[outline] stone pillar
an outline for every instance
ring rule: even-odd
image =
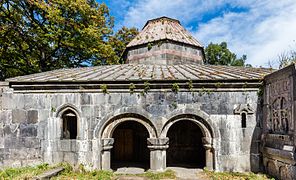
[[[208,137],[203,137],[202,139],[203,145],[205,149],[206,163],[206,168],[209,170],[214,170],[214,165],[213,167],[214,161],[213,151],[212,142],[211,144],[212,139]]]
[[[92,145],[93,161],[93,169],[101,169],[102,165],[101,167],[101,142],[99,139],[96,139],[92,140]]]
[[[150,150],[150,169],[154,171],[164,171],[166,168],[166,149],[168,148],[169,138],[149,138],[147,139],[148,147]]]
[[[101,163],[102,170],[110,170],[111,168],[111,150],[113,147],[114,139],[112,138],[104,138],[106,139],[102,139],[102,165]]]

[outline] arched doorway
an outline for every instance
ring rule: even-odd
[[[174,123],[169,129],[167,135],[169,139],[169,147],[167,150],[167,166],[170,167],[176,166],[183,167],[202,168],[206,166],[206,152],[204,148],[202,140],[203,134],[199,126],[195,123],[189,120],[182,120]]]
[[[114,142],[113,147],[111,151],[111,169],[115,170],[121,167],[138,167],[146,169],[150,168],[149,167],[149,162],[150,154],[149,150],[147,146],[147,138],[150,136],[145,126],[138,122],[134,121],[126,121],[121,123],[117,126],[113,132],[112,138],[114,138]]]

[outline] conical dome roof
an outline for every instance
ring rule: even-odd
[[[159,18],[154,19],[147,21],[147,22],[140,33],[126,46],[128,47],[132,47],[149,43],[161,40],[169,40],[194,46],[201,47],[202,47],[201,43],[200,43],[192,36],[190,34],[180,23],[178,20],[166,17],[161,17]]]
[[[142,31],[128,44],[123,57],[126,63],[131,64],[152,64],[165,65],[188,64],[203,64],[204,58],[204,51],[202,46],[185,28],[181,26],[180,21],[166,17],[161,17],[147,21]]]

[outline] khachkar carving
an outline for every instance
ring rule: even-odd
[[[291,112],[292,108],[292,98],[291,92],[290,79],[286,79],[278,81],[277,81],[271,84],[270,89],[270,98],[269,96],[270,103],[269,101],[270,107],[269,105],[270,111],[270,116],[269,129],[271,133],[280,134],[287,134],[289,131],[293,126],[292,116]]]
[[[286,99],[284,98],[286,97],[279,97],[275,99],[271,106],[272,110],[271,114],[272,116],[272,127],[271,127],[273,132],[278,133],[284,134],[288,133],[289,128],[289,124],[290,114],[289,112],[290,110],[287,104],[288,104]]]

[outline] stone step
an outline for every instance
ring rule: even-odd
[[[149,179],[145,177],[141,177],[129,176],[122,176],[118,177],[114,180],[147,180]]]
[[[47,171],[46,171],[43,173],[33,178],[35,180],[47,180],[54,176],[55,176],[59,173],[65,169],[62,167],[58,167]]]

